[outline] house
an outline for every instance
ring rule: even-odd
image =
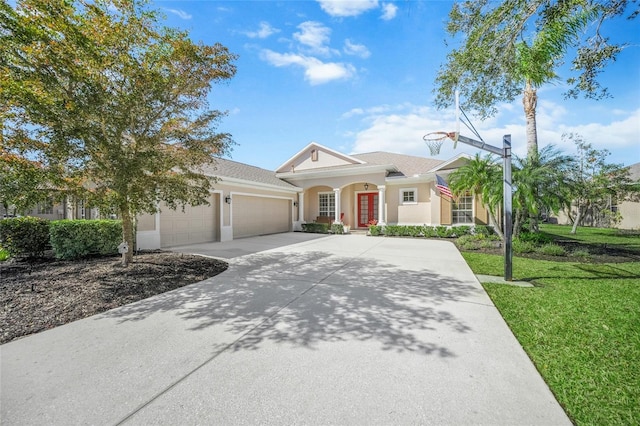
[[[216,159],[216,165],[204,172],[218,178],[209,200],[209,205],[189,206],[174,211],[161,204],[160,211],[154,215],[141,215],[137,222],[137,248],[149,249],[212,241],[224,241],[251,236],[300,230],[302,223],[317,221],[340,221],[354,229],[366,229],[372,220],[382,224],[429,225],[488,224],[488,213],[477,198],[470,194],[454,200],[440,193],[436,186],[436,174],[446,179],[448,174],[467,162],[469,157],[463,154],[446,161],[384,152],[347,155],[316,143],[310,143],[275,170],[271,171],[225,159]]]
[[[622,217],[622,220],[616,226],[617,228],[624,229],[640,229],[640,195],[636,194],[629,200],[620,202],[615,206]],[[635,163],[629,167],[630,178],[635,182],[640,182],[640,163]]]
[[[620,229],[640,229],[640,194],[632,194],[631,197],[625,200],[616,202],[615,198],[611,197],[606,206],[605,215],[600,209],[591,209],[587,210],[581,222],[586,226],[613,226]],[[569,225],[573,223],[572,217],[576,217],[576,207],[571,205],[571,218],[566,211],[560,211],[551,218],[551,222],[563,225]],[[629,175],[632,181],[636,182],[640,182],[640,162],[629,166]],[[615,213],[619,213],[621,220],[617,223],[611,224],[609,220]]]

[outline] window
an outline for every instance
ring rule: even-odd
[[[319,216],[335,217],[335,197],[334,193],[319,193]]]
[[[463,196],[458,197],[458,199],[453,201],[452,208],[452,224],[473,223],[473,196],[468,193]]]
[[[311,161],[318,161],[318,151],[316,149],[312,149],[311,152]]]
[[[400,203],[403,204],[417,204],[417,189],[415,188],[403,188],[405,189],[400,189]]]
[[[48,200],[37,204],[37,213],[40,214],[53,214],[53,204],[51,200]]]

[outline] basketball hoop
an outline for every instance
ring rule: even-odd
[[[438,131],[426,134],[423,138],[430,150],[430,155],[437,155],[440,153],[440,149],[443,143],[446,138],[450,138],[457,142],[457,132],[448,132]]]

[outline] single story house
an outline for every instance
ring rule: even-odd
[[[302,223],[317,221],[328,222],[340,221],[354,229],[366,229],[372,220],[382,224],[431,225],[488,224],[488,213],[478,200],[470,194],[454,201],[440,192],[436,185],[436,174],[446,180],[448,174],[468,161],[469,156],[462,154],[446,161],[421,157],[382,152],[348,155],[315,143],[310,143],[275,170],[271,171],[225,159],[217,159],[215,166],[204,172],[219,178],[209,200],[210,205],[188,206],[183,210],[172,210],[161,204],[158,214],[139,216],[137,223],[137,246],[142,249],[158,248],[213,241],[224,241],[251,236],[300,230]]]

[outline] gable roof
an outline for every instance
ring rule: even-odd
[[[352,156],[339,152],[315,142],[312,142],[299,151],[276,169],[276,173],[286,173],[292,170],[292,166],[298,167],[299,165],[303,165],[305,169],[316,168],[324,168],[320,162],[317,166],[309,167],[309,163],[305,161],[308,157],[309,152],[314,149],[318,151],[327,153],[334,161],[330,166],[347,166],[361,164],[364,162]]]
[[[388,176],[400,177],[404,176],[409,177],[425,174],[443,164],[446,161],[430,158],[378,151],[374,152],[361,154],[354,154],[352,156],[369,164],[385,165],[392,164],[396,166],[397,171],[392,171]]]
[[[216,158],[214,163],[202,169],[203,173],[210,176],[220,177],[220,181],[241,181],[255,183],[274,187],[279,187],[286,190],[297,190],[297,187],[283,180],[276,177],[276,173],[273,171],[222,158]]]

